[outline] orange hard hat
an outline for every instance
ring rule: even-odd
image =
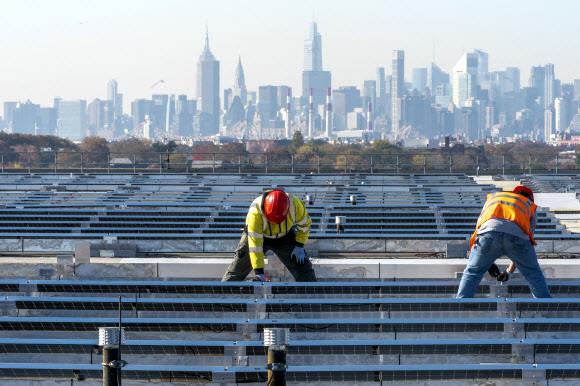
[[[534,195],[533,190],[528,187],[521,185],[519,185],[514,188],[512,192],[518,194],[522,195],[528,198],[532,201],[534,201]]]
[[[263,212],[268,221],[275,224],[279,224],[285,220],[288,214],[290,206],[290,200],[288,196],[284,191],[279,189],[276,189],[266,193],[262,204]]]

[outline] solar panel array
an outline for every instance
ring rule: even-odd
[[[580,192],[580,175],[531,175],[523,176],[522,183],[528,185],[534,189],[535,191],[547,193],[560,192],[574,192],[572,193]]]
[[[475,299],[452,299],[458,283],[454,280],[285,283],[138,280],[44,280],[0,279],[0,311],[0,382],[19,379],[99,379],[102,349],[97,344],[98,327],[116,325],[120,297],[127,342],[123,346],[123,357],[129,364],[123,371],[126,379],[161,384],[196,382],[263,384],[266,374],[262,329],[269,327],[290,328],[291,336],[288,352],[288,384],[322,383],[320,385],[383,384],[431,380],[469,382],[523,382],[539,375],[542,379],[580,382],[580,338],[580,281],[549,281],[550,288],[556,297],[551,299],[533,299],[524,283],[516,281],[506,283],[484,282]],[[493,297],[500,286],[505,297]]]
[[[346,225],[340,237],[465,238],[471,233],[487,194],[498,189],[490,185],[479,185],[465,175],[297,175],[285,176],[263,175],[104,175],[97,174],[76,175],[24,175],[2,174],[0,178],[0,238],[43,238],[98,239],[115,235],[119,239],[181,239],[238,237],[250,202],[266,188],[281,187],[303,198],[309,196],[308,210],[313,220],[312,237],[336,237],[335,217],[343,215],[346,219]],[[571,237],[558,220],[548,212],[539,211],[536,233],[539,239]]]

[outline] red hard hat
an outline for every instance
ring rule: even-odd
[[[285,220],[288,214],[290,206],[290,200],[287,194],[283,190],[278,189],[268,192],[264,198],[263,203],[263,210],[264,214],[268,221],[272,223],[279,224]]]
[[[533,201],[534,201],[534,195],[533,190],[528,187],[521,185],[515,187],[512,192],[518,194],[522,195],[528,198]]]

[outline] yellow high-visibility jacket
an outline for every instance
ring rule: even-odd
[[[304,204],[301,199],[290,194],[286,193],[290,199],[290,207],[286,220],[279,224],[270,223],[266,218],[262,211],[262,202],[263,196],[259,196],[252,202],[246,218],[246,225],[250,258],[253,269],[257,269],[264,268],[264,252],[263,250],[264,238],[274,239],[286,236],[294,226],[296,245],[303,246],[307,241],[309,236],[311,221]]]
[[[486,202],[478,219],[476,228],[470,239],[470,248],[472,247],[477,237],[477,233],[480,227],[487,221],[493,218],[509,220],[515,223],[521,228],[524,233],[528,235],[533,245],[537,244],[533,237],[533,231],[531,226],[537,207],[531,200],[521,195],[509,192],[499,192],[488,194]]]

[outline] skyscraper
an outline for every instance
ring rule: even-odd
[[[37,117],[40,107],[39,105],[32,103],[29,99],[24,103],[18,103],[16,109],[14,109],[12,119],[12,133],[29,134],[36,134],[36,125]]]
[[[552,137],[552,135],[554,132],[554,111],[553,107],[549,107],[544,110],[544,141],[547,142],[551,141]]]
[[[403,98],[405,94],[404,59],[404,51],[400,50],[393,50],[392,57],[392,69],[391,92],[391,99],[392,109],[391,113],[392,117],[392,131],[395,136],[397,136],[402,123],[403,111]]]
[[[309,35],[305,41],[304,50],[304,71],[323,71],[322,60],[322,45],[321,36],[317,29],[317,23],[313,21],[310,26]]]
[[[302,87],[302,100],[304,105],[308,101],[312,90],[313,102],[315,106],[320,105],[325,103],[327,89],[331,87],[331,72],[323,70],[322,61],[322,49],[321,36],[317,29],[317,22],[312,22],[310,26],[309,35],[305,42],[304,51],[305,54]]]
[[[267,85],[265,86],[260,86],[258,92],[258,103],[257,107],[260,118],[261,128],[271,128],[276,127],[276,118],[279,107],[278,105],[277,90],[277,86]]]
[[[386,83],[385,71],[384,67],[379,67],[376,72],[377,94],[377,101],[376,106],[374,106],[375,115],[380,116],[386,113],[387,94]]]
[[[424,92],[425,87],[427,87],[428,76],[428,72],[427,68],[413,68],[412,73],[412,88],[416,90],[420,93]]]
[[[465,107],[467,100],[475,98],[477,89],[477,75],[479,70],[478,63],[478,55],[475,53],[464,53],[460,59],[453,68],[453,102],[456,107]]]
[[[86,101],[82,100],[67,101],[61,100],[58,104],[58,111],[57,126],[58,136],[74,141],[81,141],[86,135],[87,129],[86,108],[87,110]]]
[[[580,100],[580,79],[575,79],[574,82],[574,99],[579,100]]]
[[[241,102],[244,107],[247,102],[247,90],[245,82],[245,74],[242,65],[241,58],[239,55],[238,62],[235,72],[234,84],[232,90],[232,98],[239,96]]]
[[[200,101],[200,134],[204,136],[216,135],[219,131],[220,111],[220,87],[219,62],[214,56],[209,47],[209,36],[206,29],[205,45],[202,53],[199,58],[197,65],[197,96]]]
[[[537,95],[544,100],[545,87],[545,68],[542,66],[534,66],[531,68],[529,82],[529,87],[533,88],[537,91]]]
[[[477,58],[477,83],[481,88],[488,89],[490,84],[489,83],[489,64],[488,66],[489,59],[489,55],[485,52],[481,50],[477,49],[473,53]]]
[[[113,118],[115,122],[122,116],[123,112],[123,102],[122,95],[118,91],[118,83],[115,79],[108,81],[107,88],[107,99],[112,103],[113,109]]]
[[[557,96],[555,92],[556,84],[555,73],[553,64],[548,64],[545,66],[544,95],[544,107],[546,108],[553,105],[554,100]]]
[[[562,132],[568,128],[570,121],[568,118],[569,113],[568,108],[568,101],[564,98],[559,97],[554,100],[554,105],[555,117],[554,121],[555,125],[555,132]]]

